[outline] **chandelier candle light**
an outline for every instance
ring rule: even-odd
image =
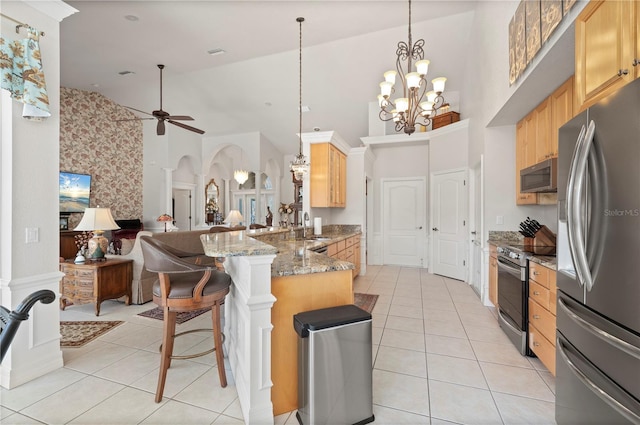
[[[428,84],[426,77],[430,61],[425,59],[423,47],[425,43],[424,39],[420,39],[412,44],[411,21],[411,0],[409,0],[409,12],[408,43],[400,41],[397,48],[396,71],[391,70],[384,73],[385,82],[380,83],[381,94],[377,97],[381,109],[379,116],[382,121],[394,120],[396,132],[402,130],[409,135],[415,132],[416,125],[429,126],[433,117],[437,115],[439,109],[449,107],[442,95],[445,85],[446,77],[439,77],[432,80],[433,90],[427,91]],[[400,76],[403,92],[403,97],[396,98],[392,103],[390,99],[391,94],[395,92],[394,86],[397,74]],[[416,71],[412,70],[412,61],[415,61]],[[403,68],[403,62],[406,63],[406,72]]]
[[[307,162],[305,157],[302,152],[302,74],[302,23],[305,19],[303,17],[299,17],[295,20],[299,23],[299,109],[299,152],[290,164],[290,171],[293,172],[296,180],[302,180],[303,176],[307,174],[309,169],[309,165]]]
[[[94,235],[88,242],[88,258],[98,261],[103,260],[109,244],[107,238],[103,236],[104,231],[120,229],[113,219],[110,209],[97,207],[98,208],[86,208],[83,216],[79,224],[74,230],[79,231],[93,231]]]

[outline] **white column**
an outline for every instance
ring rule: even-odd
[[[160,213],[164,213],[172,215],[172,185],[173,185],[172,180],[172,172],[175,171],[171,168],[163,168],[165,175],[165,185],[164,189],[165,197],[165,211]]]
[[[196,174],[197,182],[195,192],[195,213],[195,222],[197,228],[204,228],[209,227],[206,223],[205,206],[206,202],[205,191],[205,187],[206,183],[204,174]]]
[[[264,255],[262,256],[242,256],[226,257],[224,264],[225,270],[232,278],[234,283],[225,303],[225,344],[236,385],[242,412],[246,424],[274,424],[271,397],[271,332],[273,327],[271,323],[271,309],[276,299],[271,293],[271,265],[276,255]]]

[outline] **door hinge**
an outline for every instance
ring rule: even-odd
[[[466,186],[466,180],[467,179],[463,180],[463,186]]]
[[[463,226],[466,226],[466,220],[463,220]]]
[[[466,266],[466,260],[463,260],[463,266]]]

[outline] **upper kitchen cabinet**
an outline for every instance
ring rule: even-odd
[[[516,204],[518,205],[537,204],[537,194],[533,193],[521,193],[520,188],[520,170],[528,167],[526,164],[527,153],[531,151],[531,147],[528,143],[527,128],[527,123],[526,118],[518,123],[516,127],[516,177]]]
[[[543,161],[553,156],[557,149],[553,149],[552,112],[552,107],[551,98],[547,97],[535,110],[536,122],[535,155],[535,162],[528,165],[534,165],[539,162]]]
[[[572,76],[564,83],[550,96],[551,110],[551,138],[548,147],[549,157],[558,157],[558,132],[559,128],[571,119],[574,115],[574,77]]]
[[[578,109],[582,110],[631,81],[637,76],[638,72],[634,60],[638,59],[637,50],[637,34],[635,34],[638,23],[636,2],[608,0],[609,1],[592,1],[585,7],[576,20],[575,55],[575,76],[576,102]]]
[[[311,207],[346,207],[346,155],[335,146],[328,142],[326,143],[312,143],[310,146],[310,201]]]

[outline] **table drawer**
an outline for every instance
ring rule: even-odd
[[[549,309],[550,291],[546,288],[532,280],[529,280],[529,297],[535,300],[539,304],[546,309]]]
[[[533,325],[549,340],[555,341],[556,325],[556,317],[552,315],[549,311],[541,306],[530,298],[529,301],[529,323]]]
[[[536,355],[549,371],[555,376],[556,374],[556,369],[555,358],[556,360],[555,346],[543,336],[541,332],[534,326],[530,324],[529,331],[529,347]]]

